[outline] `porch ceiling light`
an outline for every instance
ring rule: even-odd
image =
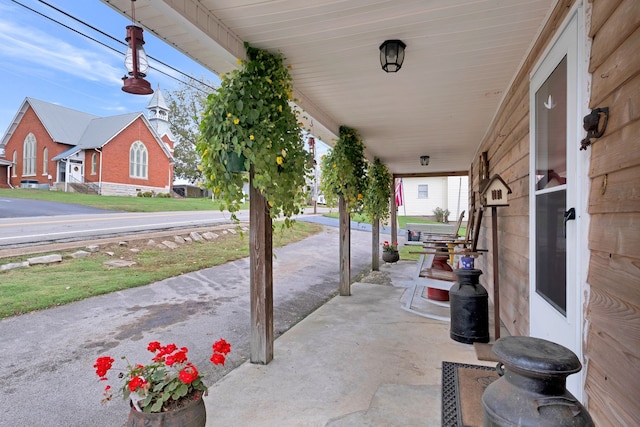
[[[429,164],[430,156],[426,156],[420,156],[420,164],[423,166],[427,166]]]
[[[150,83],[144,79],[149,68],[147,56],[144,50],[143,29],[135,25],[130,25],[126,27],[127,31],[127,35],[125,39],[128,44],[125,60],[125,65],[127,69],[127,74],[123,78],[123,85],[122,90],[128,93],[142,95],[153,94]],[[134,0],[132,0],[132,20],[135,20]]]
[[[397,72],[402,66],[404,59],[406,45],[400,40],[387,40],[380,45],[380,62],[383,70],[387,72]]]

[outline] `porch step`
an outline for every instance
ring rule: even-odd
[[[99,193],[94,187],[88,184],[84,183],[76,183],[78,182],[71,183],[70,181],[69,185],[72,189],[75,192],[83,194],[93,194],[98,195]]]
[[[392,384],[381,384],[377,390],[371,402],[370,407],[366,410],[348,414],[331,420],[324,426],[331,427],[400,426],[441,426],[441,385],[414,385]]]

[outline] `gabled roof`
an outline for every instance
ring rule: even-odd
[[[142,112],[124,114],[107,117],[101,117],[71,109],[66,107],[27,97],[24,101],[19,111],[14,118],[9,128],[3,137],[0,146],[5,146],[30,105],[54,142],[72,146],[68,149],[51,159],[55,161],[66,158],[82,150],[89,150],[103,147],[136,119],[141,118],[169,159],[174,160],[165,145]]]
[[[30,105],[49,134],[54,141],[60,143],[75,146],[91,121],[99,117],[94,115],[32,98],[27,97],[24,102],[21,111],[26,112],[26,104]]]
[[[82,112],[58,105],[33,98],[26,97],[21,106],[11,122],[9,127],[0,141],[0,146],[5,147],[25,114],[28,108],[31,107],[49,134],[53,141],[64,144],[71,145],[75,145],[85,131],[89,123],[98,116]]]
[[[87,126],[85,131],[77,142],[77,146],[83,149],[90,149],[99,148],[103,146],[123,129],[139,117],[145,115],[139,113],[131,113],[108,117],[94,119]]]

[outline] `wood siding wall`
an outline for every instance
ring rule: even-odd
[[[585,310],[586,335],[584,353],[586,362],[585,385],[587,407],[597,426],[640,426],[640,383],[637,379],[640,363],[640,2],[636,0],[590,0],[585,0],[585,9],[591,9],[589,35],[592,39],[589,66],[591,77],[589,108],[610,107],[610,117],[606,133],[582,154],[590,156],[590,191],[588,198],[590,260],[586,288],[589,294]],[[508,92],[490,130],[480,146],[478,153],[488,152],[489,174],[499,173],[512,189],[509,207],[498,209],[498,226],[500,246],[501,319],[512,335],[529,335],[528,229],[529,217],[529,76],[534,65],[560,26],[574,2],[568,0],[559,2]],[[478,265],[483,271],[482,282],[492,295],[492,271],[491,254],[479,258]],[[486,211],[480,233],[479,248],[491,248],[491,211]],[[471,188],[477,192],[479,185],[477,159],[471,167]]]
[[[594,0],[589,35],[593,39],[589,68],[592,78],[590,108],[609,107],[610,117],[605,134],[589,148],[591,159],[589,175],[591,182],[588,206],[590,216],[589,247],[591,253],[587,281],[590,286],[590,293],[586,310],[588,329],[585,352],[588,362],[585,388],[588,398],[588,408],[597,426],[640,426],[640,382],[636,377],[640,370],[640,2],[636,0]]]
[[[500,303],[500,317],[511,335],[529,335],[529,144],[529,76],[535,64],[556,33],[574,2],[573,0],[565,0],[559,2],[552,12],[549,19],[510,87],[489,131],[480,146],[479,153],[487,151],[489,164],[488,175],[499,174],[513,191],[509,198],[509,207],[497,208],[498,220]],[[489,295],[493,295],[493,271],[492,256],[490,252],[478,258],[478,266],[484,273],[481,277],[481,283],[487,288]],[[488,249],[492,247],[491,210],[486,210],[483,216],[477,248]],[[471,169],[472,173],[471,186],[475,194],[479,189],[479,161],[475,160]],[[480,205],[479,199],[476,193],[475,207]]]

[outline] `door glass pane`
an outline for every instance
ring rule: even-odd
[[[567,175],[566,146],[566,102],[567,84],[566,77],[567,69],[565,57],[556,68],[536,93],[536,189],[539,190],[565,184]]]
[[[536,292],[560,312],[566,316],[566,245],[563,216],[566,209],[566,181],[567,173],[566,140],[567,130],[566,126],[567,112],[566,98],[567,90],[567,70],[565,57],[535,94],[536,140],[535,157],[536,169]]]
[[[536,196],[536,292],[565,316],[566,314],[566,242],[563,229],[564,225],[563,215],[565,211],[566,190],[549,192]]]

